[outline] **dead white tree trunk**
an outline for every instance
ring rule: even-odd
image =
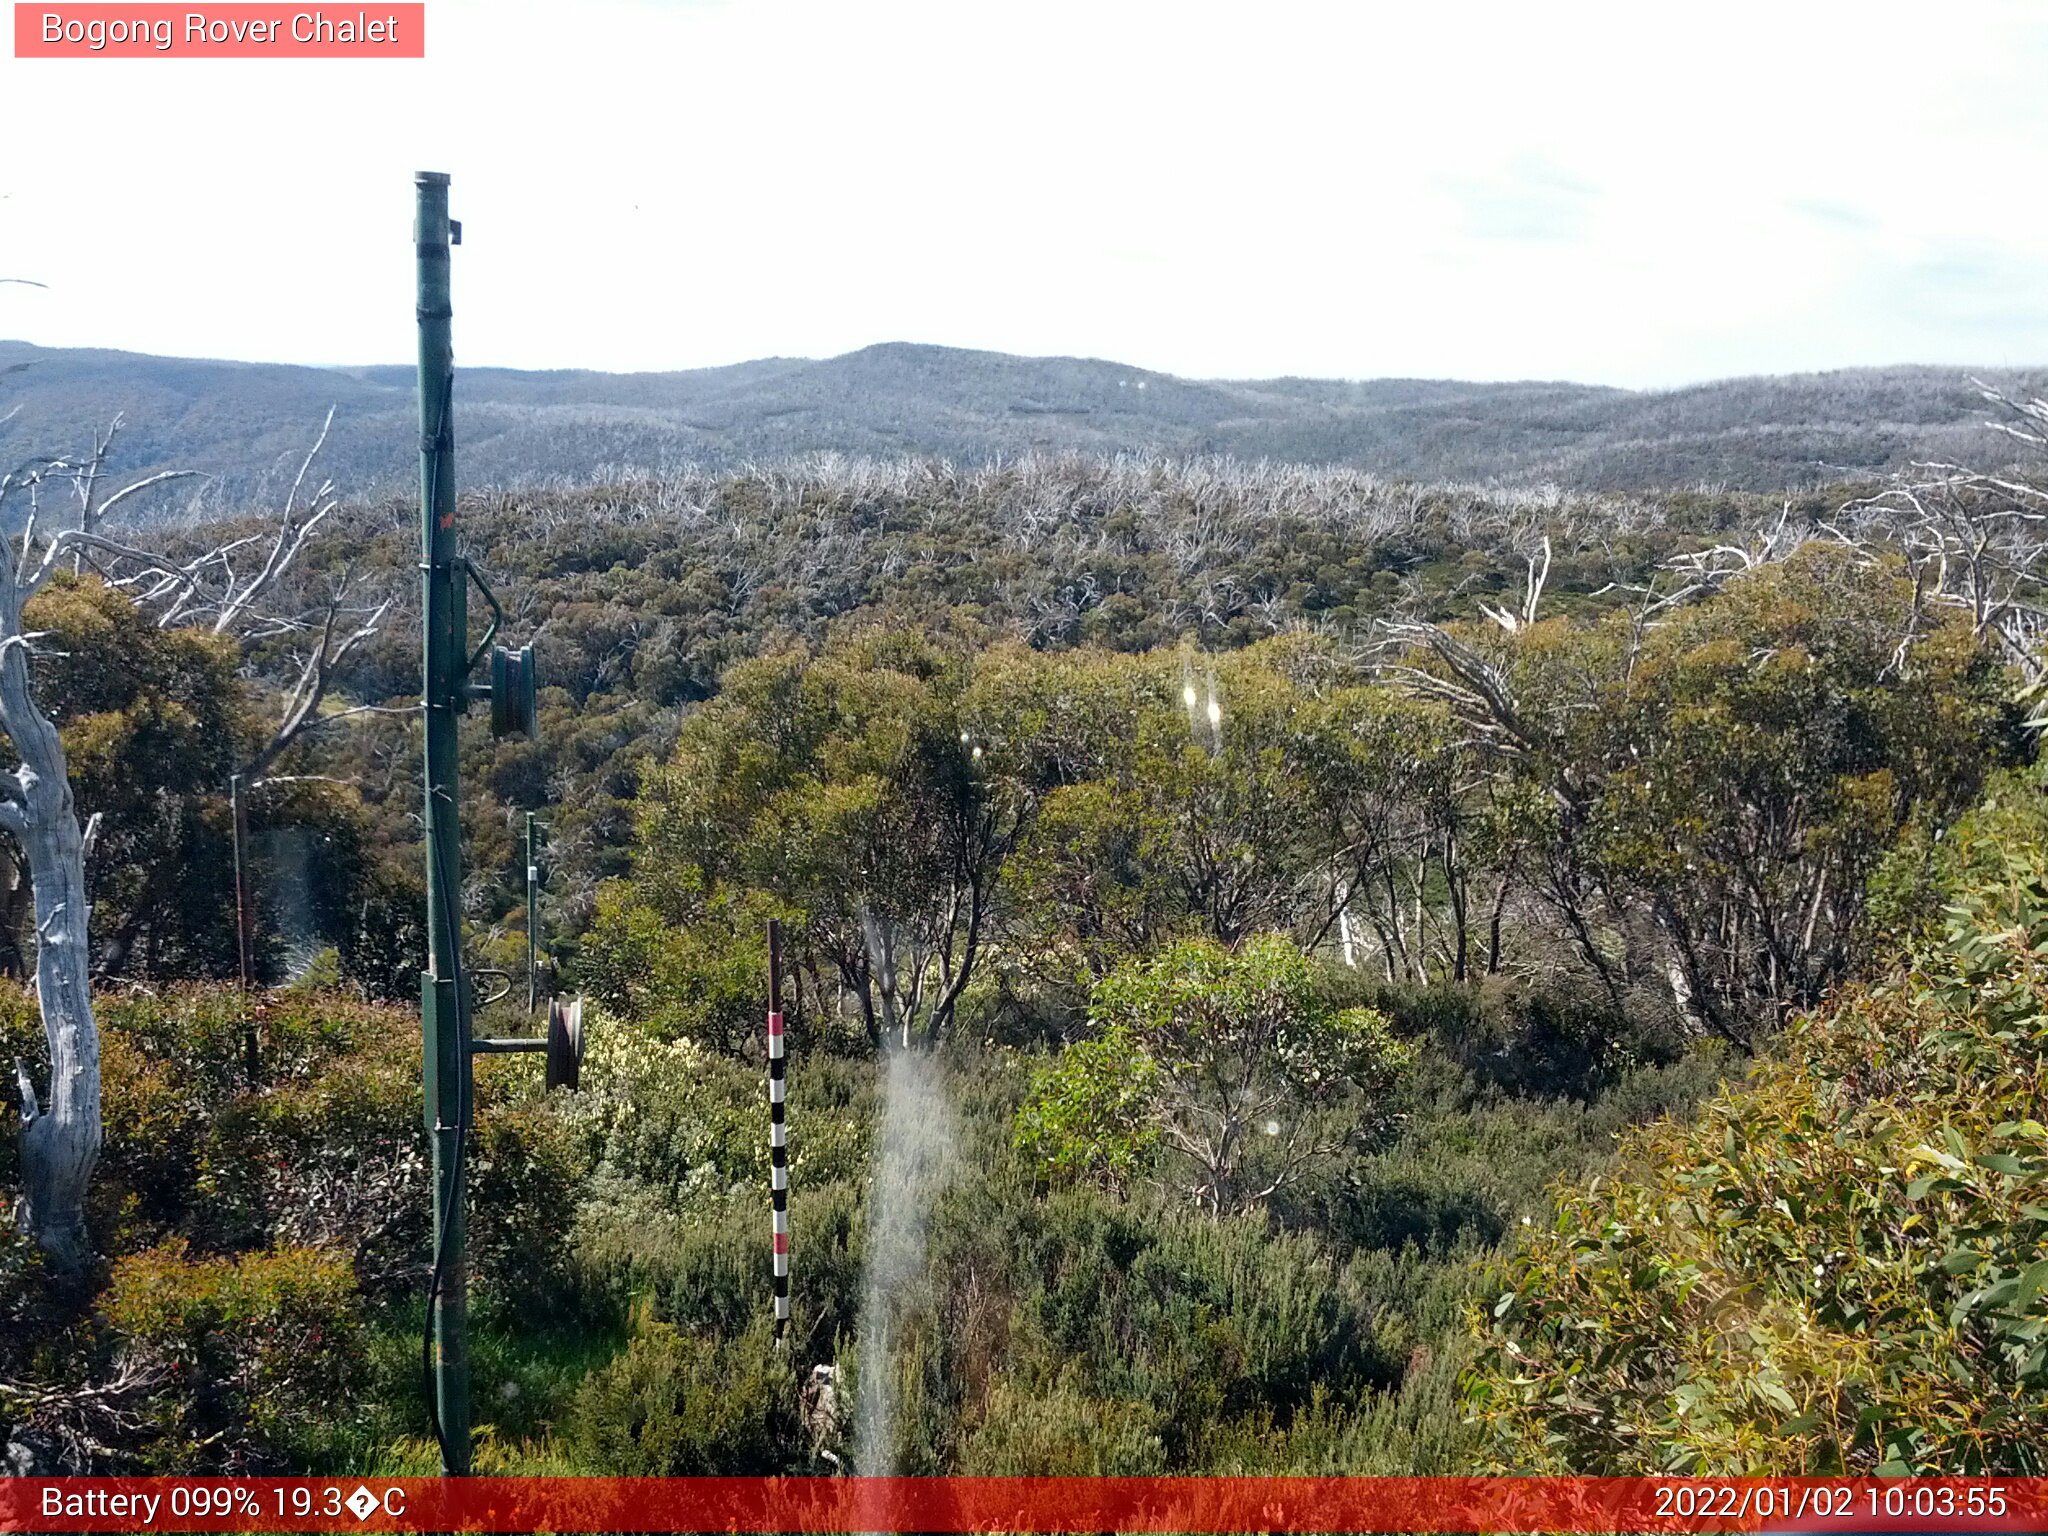
[[[233,564],[240,550],[266,542],[261,534],[228,542],[181,561],[114,540],[100,531],[108,514],[130,497],[190,472],[157,472],[104,497],[100,491],[118,417],[83,459],[37,459],[0,479],[0,511],[26,503],[23,530],[0,574],[0,725],[21,760],[11,775],[0,771],[0,829],[16,837],[29,869],[36,931],[36,988],[49,1051],[49,1080],[41,1095],[26,1062],[14,1063],[22,1114],[20,1221],[57,1265],[75,1269],[90,1255],[84,1219],[85,1197],[101,1143],[99,1045],[91,1004],[85,856],[90,842],[72,799],[61,736],[32,694],[30,664],[36,635],[23,627],[27,602],[59,569],[88,570],[146,607],[161,603],[160,625],[198,624],[246,643],[278,634],[311,632],[317,638],[286,700],[281,724],[255,761],[265,767],[293,742],[337,715],[322,712],[333,670],[352,649],[375,634],[389,603],[352,609],[345,576],[318,617],[273,618],[258,611],[338,502],[325,484],[303,505],[300,492],[333,418],[331,412],[298,474],[256,573],[238,577]],[[44,496],[68,486],[67,513],[45,517]]]
[[[22,1118],[20,1222],[59,1268],[77,1269],[90,1254],[84,1219],[85,1195],[101,1144],[99,1048],[89,989],[88,911],[84,865],[86,840],[72,797],[60,733],[32,695],[29,665],[35,635],[23,628],[24,607],[70,555],[125,552],[96,532],[97,524],[112,505],[146,488],[181,476],[176,472],[152,475],[103,500],[96,494],[111,431],[86,461],[40,460],[0,479],[0,510],[12,499],[26,502],[26,518],[18,546],[0,579],[0,725],[21,761],[11,773],[0,773],[0,826],[19,841],[29,870],[35,919],[35,986],[49,1054],[49,1077],[41,1096],[26,1062],[14,1063]],[[76,489],[76,512],[62,527],[38,536],[42,491],[56,481]]]
[[[358,714],[393,712],[373,705],[329,711],[326,707],[335,673],[357,647],[377,637],[392,600],[362,597],[355,577],[347,569],[333,581],[325,599],[298,615],[270,611],[269,604],[320,527],[342,504],[331,479],[306,494],[307,479],[330,433],[335,411],[331,408],[301,464],[273,527],[214,547],[179,571],[183,579],[166,582],[152,570],[136,586],[137,602],[164,601],[156,620],[159,628],[200,627],[249,647],[284,636],[307,640],[310,648],[295,658],[296,671],[282,688],[285,697],[272,735],[239,770],[252,785],[295,743],[330,723]]]
[[[40,1103],[26,1063],[15,1062],[21,1113],[21,1220],[34,1239],[61,1269],[82,1267],[89,1252],[84,1222],[84,1199],[101,1142],[99,1050],[90,1000],[83,834],[71,795],[64,752],[57,730],[36,705],[29,690],[28,641],[21,628],[22,585],[9,581],[0,597],[0,723],[22,759],[13,774],[0,778],[0,824],[20,841],[29,866],[36,924],[36,989],[51,1062],[46,1096]]]

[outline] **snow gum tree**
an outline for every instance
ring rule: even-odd
[[[376,629],[381,605],[364,622],[336,627],[345,596],[337,595],[322,613],[295,616],[264,611],[284,574],[335,504],[328,485],[302,498],[308,471],[326,435],[324,428],[270,526],[181,557],[166,556],[108,536],[108,517],[126,502],[189,472],[160,471],[107,494],[106,469],[119,418],[78,458],[36,458],[0,478],[0,525],[19,525],[0,559],[0,726],[19,761],[11,772],[0,770],[0,829],[17,841],[27,868],[34,912],[33,980],[48,1047],[48,1076],[40,1091],[28,1062],[13,1063],[21,1117],[20,1223],[59,1269],[80,1269],[90,1256],[84,1204],[102,1140],[99,1041],[92,1008],[87,863],[99,818],[80,821],[61,732],[33,687],[39,634],[29,626],[30,602],[61,572],[97,579],[149,612],[160,627],[194,626],[245,644],[261,637],[304,636],[314,649],[263,762],[324,720],[318,709],[334,662]]]

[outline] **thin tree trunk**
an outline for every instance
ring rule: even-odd
[[[1387,896],[1387,931],[1393,945],[1393,952],[1398,958],[1400,972],[1404,978],[1413,970],[1402,925],[1402,898],[1397,887],[1393,862],[1390,858],[1383,869],[1383,878]]]
[[[1500,972],[1502,955],[1502,932],[1505,907],[1510,887],[1512,867],[1502,871],[1490,918],[1487,969],[1487,975],[1496,975]]]
[[[1414,968],[1416,981],[1425,987],[1428,983],[1428,944],[1424,919],[1424,887],[1427,868],[1431,853],[1431,840],[1425,840],[1414,870],[1413,885],[1413,930],[1415,937]]]
[[[1368,918],[1379,940],[1386,982],[1391,986],[1397,982],[1395,966],[1395,949],[1386,927],[1379,919],[1377,915],[1369,910]]]
[[[1448,898],[1454,926],[1454,947],[1452,969],[1454,983],[1463,984],[1468,978],[1469,958],[1468,903],[1462,875],[1456,868],[1456,836],[1447,833],[1443,851],[1443,865],[1446,876]]]
[[[1581,951],[1605,987],[1612,1005],[1619,1011],[1623,1006],[1622,989],[1605,957],[1601,953],[1578,902],[1565,877],[1553,872],[1550,895],[1559,911],[1566,921]]]

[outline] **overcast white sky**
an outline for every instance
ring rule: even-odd
[[[0,272],[51,286],[0,286],[0,334],[41,343],[307,363],[403,362],[412,356],[411,171],[448,170],[466,239],[455,266],[458,354],[467,364],[665,370],[781,355],[826,356],[889,339],[1103,358],[1189,375],[1545,377],[1649,387],[1730,375],[1912,361],[2004,367],[2048,363],[2048,201],[2036,192],[2048,139],[2048,5],[2013,3],[1371,3],[782,0],[429,0],[426,61],[0,60]]]

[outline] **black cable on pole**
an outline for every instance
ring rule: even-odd
[[[437,1212],[423,1332],[423,1378],[432,1427],[445,1469],[453,1464],[438,1405],[434,1368],[434,1326],[436,1305],[442,1293],[445,1271],[446,1236],[461,1194],[466,1152],[466,1135],[472,1112],[471,1096],[473,1089],[467,1064],[467,1031],[462,1027],[466,1006],[460,930],[452,926],[458,914],[453,909],[446,869],[442,883],[443,918],[451,933],[457,1017],[458,1057],[462,1062],[458,1117],[447,1193]]]

